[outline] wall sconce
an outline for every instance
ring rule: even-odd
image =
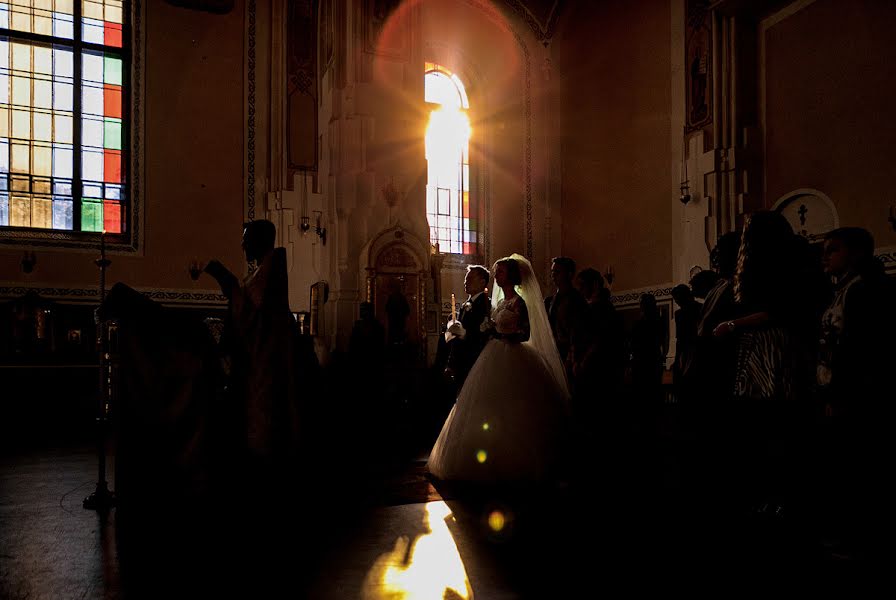
[[[21,260],[21,266],[24,273],[28,274],[32,272],[34,267],[36,263],[36,254],[32,251],[25,251],[22,259]]]
[[[684,204],[686,204],[691,200],[691,196],[689,192],[689,181],[685,179],[680,185],[680,196],[679,200]]]
[[[194,258],[190,263],[188,270],[190,276],[193,281],[197,281],[199,278],[203,269],[203,268],[199,260]]]
[[[300,227],[302,234],[307,233],[310,229],[310,224],[308,216],[301,216]]]
[[[681,172],[680,195],[679,200],[686,205],[691,200],[691,196],[689,192],[689,180],[687,172],[687,161],[688,139],[686,133],[683,137],[683,148],[681,164],[682,165]]]
[[[315,232],[321,240],[321,242],[324,246],[326,244],[327,230],[321,226],[322,212],[320,211],[312,211],[316,216],[316,221]]]

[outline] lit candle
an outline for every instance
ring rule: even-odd
[[[451,317],[452,321],[456,321],[456,302],[455,295],[453,292],[451,295]]]

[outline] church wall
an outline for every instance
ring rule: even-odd
[[[766,181],[766,201],[770,207],[777,199],[796,189],[815,189],[829,197],[838,212],[840,226],[863,226],[873,233],[878,247],[893,246],[896,242],[896,232],[887,220],[890,206],[894,206],[892,181],[896,128],[892,127],[892,101],[896,88],[892,65],[896,63],[896,46],[892,42],[893,26],[896,21],[896,3],[873,0],[818,0],[795,3],[797,9],[770,21],[764,29],[765,60],[764,65]]]
[[[443,66],[456,69],[465,82],[471,105],[470,110],[472,130],[471,147],[472,193],[477,194],[487,229],[479,249],[483,261],[490,262],[514,252],[528,254],[526,204],[533,202],[532,190],[526,188],[533,183],[531,157],[527,175],[526,153],[527,137],[532,135],[532,62],[536,60],[530,53],[535,40],[528,39],[524,29],[507,15],[479,2],[426,2],[423,6],[423,22],[424,54],[451,63]]]
[[[537,134],[536,71],[546,51],[536,41],[523,22],[484,0],[419,0],[375,15],[381,3],[357,0],[329,8],[325,1],[322,6],[332,20],[332,32],[321,31],[321,39],[333,38],[333,61],[321,72],[319,126],[321,136],[319,190],[311,199],[324,207],[329,227],[325,262],[303,256],[305,243],[296,244],[295,264],[319,272],[331,283],[331,296],[326,310],[328,342],[332,348],[343,348],[357,313],[357,303],[366,297],[366,262],[369,242],[383,230],[397,225],[429,246],[425,201],[426,168],[424,138],[429,114],[424,102],[423,75],[425,61],[437,62],[455,72],[465,84],[471,102],[471,191],[480,207],[480,260],[487,263],[512,252],[550,256],[538,218],[544,213],[543,187],[538,180],[542,158],[533,141]],[[451,293],[461,294],[464,265],[449,259],[443,272],[441,301],[446,305]],[[290,203],[295,192],[286,191],[282,196]],[[289,275],[301,279],[302,272]]]
[[[654,0],[642,2],[611,1],[571,3],[563,15],[550,50],[562,88],[561,102],[562,192],[562,253],[575,259],[581,268],[592,266],[604,272],[611,264],[616,275],[613,289],[655,288],[668,283],[672,276],[672,228],[681,220],[676,172],[670,159],[671,111],[670,68],[671,61],[670,12],[669,0]]]
[[[119,280],[142,290],[176,290],[190,292],[218,292],[213,281],[205,277],[194,283],[187,274],[191,260],[205,261],[215,256],[238,273],[244,265],[240,247],[243,183],[243,2],[237,2],[231,13],[220,15],[174,7],[165,2],[145,1],[144,109],[145,120],[144,181],[141,200],[145,205],[139,248],[136,253],[111,253],[112,264],[107,275],[107,286]],[[0,247],[0,282],[23,283],[30,286],[95,290],[98,281],[97,270],[92,262],[97,251],[25,246],[36,253],[37,263],[33,273],[24,276],[19,265],[23,246]]]

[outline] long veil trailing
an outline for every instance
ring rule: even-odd
[[[544,305],[544,301],[539,282],[535,275],[530,261],[520,254],[514,253],[507,258],[514,260],[520,265],[521,283],[516,286],[516,290],[526,304],[528,311],[530,330],[530,337],[526,344],[531,344],[545,362],[550,372],[563,392],[566,400],[570,396],[566,373],[563,363],[559,355]],[[496,286],[492,298],[493,310],[504,297],[503,289]]]

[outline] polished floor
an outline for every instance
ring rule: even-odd
[[[671,449],[656,447],[616,471],[598,463],[576,465],[588,474],[547,490],[468,489],[422,486],[417,479],[426,453],[394,461],[379,471],[364,471],[342,461],[322,463],[318,472],[298,474],[296,487],[275,494],[234,482],[214,494],[183,502],[159,494],[143,506],[113,509],[106,516],[82,507],[82,499],[94,490],[97,478],[97,455],[88,443],[58,447],[44,445],[6,452],[0,463],[0,597],[13,599],[106,598],[292,598],[337,599],[448,598],[452,599],[591,598],[619,585],[632,589],[660,589],[671,581],[704,582],[709,569],[732,573],[731,590],[745,572],[753,579],[783,567],[824,565],[842,558],[809,532],[789,530],[777,518],[708,523],[704,509],[682,503]],[[110,487],[115,488],[113,456],[109,460]]]

